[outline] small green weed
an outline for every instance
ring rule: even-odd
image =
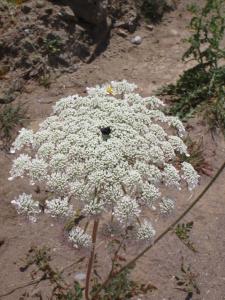
[[[191,271],[191,266],[185,266],[183,257],[182,256],[181,269],[181,273],[179,276],[175,276],[176,284],[179,287],[175,288],[186,293],[187,294],[185,300],[191,300],[195,294],[199,295],[200,294],[200,290],[197,283],[196,278],[197,280],[198,275]]]
[[[128,268],[130,269],[126,269],[121,273],[117,276],[112,279],[109,283],[101,292],[98,297],[98,300],[124,300],[133,298],[134,296],[146,294],[152,292],[157,289],[155,286],[150,283],[148,284],[140,284],[130,279],[130,273],[132,269],[133,268]],[[96,284],[93,286],[92,293],[94,294],[98,288],[102,285],[100,284]]]
[[[186,223],[179,224],[176,226],[175,231],[174,231],[176,235],[184,244],[186,246],[191,250],[194,252],[198,252],[197,251],[193,243],[193,242],[190,241],[190,231],[192,230],[193,226],[193,222],[187,222],[189,223],[184,224]]]
[[[192,116],[194,112],[204,111],[206,116],[211,129],[220,126],[224,131],[225,127],[225,92],[224,88],[225,76],[225,68],[224,64],[225,52],[222,43],[225,31],[225,5],[224,0],[207,0],[203,8],[193,5],[189,6],[189,10],[194,14],[189,26],[193,34],[186,40],[189,44],[188,50],[183,54],[183,61],[193,60],[197,63],[193,68],[189,69],[182,74],[176,84],[171,84],[161,89],[160,94],[172,96],[172,105],[170,111],[171,114],[175,114],[182,118],[186,118]]]
[[[31,273],[31,276],[37,285],[38,284],[43,281],[48,281],[51,285],[52,290],[50,299],[63,300],[82,300],[83,289],[77,281],[74,281],[72,287],[68,285],[65,281],[62,276],[62,270],[61,272],[51,266],[52,259],[50,253],[50,249],[46,247],[39,248],[35,247],[31,247],[26,257],[25,262],[25,266],[20,268],[20,271],[23,272],[27,271],[30,266],[36,267]],[[43,298],[42,294],[39,294],[40,299],[44,299]],[[30,296],[29,293],[27,293],[28,300]],[[81,262],[84,259],[80,259]]]
[[[50,249],[46,247],[39,248],[35,247],[31,247],[28,252],[25,259],[23,260],[24,266],[19,268],[21,272],[27,271],[32,266],[33,266],[31,274],[32,279],[36,285],[37,285],[43,281],[48,281],[51,286],[51,299],[62,300],[79,300],[83,299],[83,293],[84,289],[76,280],[72,285],[68,285],[64,279],[63,274],[64,270],[60,271],[52,267],[51,263],[52,259],[50,253]],[[132,268],[126,269],[120,274],[112,279],[100,293],[97,299],[100,300],[120,300],[131,299],[134,295],[146,294],[153,291],[157,288],[150,283],[146,284],[140,284],[130,279],[130,272],[132,271],[133,267]],[[101,285],[101,278],[96,270],[99,266],[97,259],[95,255],[94,264],[93,274],[94,273],[91,292],[92,296]],[[83,257],[73,264],[76,265],[84,261],[85,257]],[[116,267],[120,268],[121,266],[119,263],[120,259],[117,259]],[[23,295],[25,300],[30,297],[29,293]],[[43,297],[42,292],[38,297]]]
[[[45,73],[39,77],[39,85],[45,87],[46,89],[50,88],[52,82],[51,79],[51,75],[49,73]]]
[[[24,124],[26,112],[24,105],[20,104],[15,105],[11,104],[5,104],[0,106],[0,138],[2,142],[2,148],[8,150],[10,146],[10,144],[14,138],[15,136],[15,132]]]
[[[44,40],[44,44],[46,51],[50,54],[58,54],[61,50],[61,41],[60,37],[56,36],[55,38],[48,38]]]

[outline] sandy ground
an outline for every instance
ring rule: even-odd
[[[87,65],[82,64],[77,72],[61,76],[51,85],[50,89],[45,89],[31,82],[26,86],[26,90],[18,99],[29,103],[30,127],[35,128],[39,122],[50,114],[52,105],[60,98],[70,94],[83,93],[86,87],[112,80],[126,79],[137,84],[140,88],[140,94],[149,95],[157,88],[167,83],[174,82],[186,67],[181,61],[181,58],[186,46],[182,41],[188,34],[186,27],[191,16],[184,10],[188,1],[182,1],[177,10],[166,15],[162,23],[150,31],[143,25],[134,33],[143,37],[142,45],[137,46],[130,44],[131,34],[125,39],[113,32],[111,41],[106,51],[91,64]],[[139,261],[133,274],[134,278],[146,283],[151,282],[159,289],[140,299],[173,300],[185,300],[186,294],[176,289],[174,275],[180,275],[181,260],[183,256],[186,264],[190,264],[193,272],[198,275],[197,280],[201,295],[194,295],[192,299],[211,300],[225,300],[225,237],[224,233],[225,223],[225,198],[224,171],[212,187],[192,211],[185,217],[184,222],[194,221],[194,226],[191,234],[191,238],[198,252],[193,254],[174,234],[170,233]],[[15,287],[29,281],[29,272],[21,273],[18,268],[23,264],[22,260],[29,249],[33,245],[41,246],[46,245],[52,248],[53,258],[54,263],[60,268],[73,262],[81,253],[76,253],[64,240],[62,229],[62,224],[56,223],[44,217],[36,224],[31,224],[23,218],[17,215],[10,202],[18,193],[32,191],[22,180],[12,183],[7,180],[13,156],[0,153],[0,240],[5,240],[0,249],[0,294],[6,293]],[[217,136],[213,138],[201,121],[191,121],[190,134],[193,138],[203,137],[206,158],[215,172],[223,162],[225,155],[225,144],[222,136]],[[153,220],[159,233],[188,206],[209,181],[210,177],[202,175],[200,185],[192,195],[185,193],[180,194],[177,203],[178,208],[173,216],[166,220]],[[33,287],[19,290],[1,299],[14,300],[20,299],[25,290],[32,291]],[[107,265],[107,258],[101,260],[103,265]],[[131,249],[131,254],[135,254],[137,249]]]

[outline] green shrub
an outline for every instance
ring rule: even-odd
[[[25,114],[26,112],[24,106],[20,104],[15,105],[11,104],[5,104],[0,107],[0,139],[2,143],[1,147],[8,150],[12,141],[12,140],[15,136],[15,133],[16,129],[17,129],[23,125],[25,118]]]
[[[189,10],[194,14],[189,26],[193,33],[186,41],[189,43],[189,47],[183,56],[183,60],[195,60],[197,64],[193,67],[182,74],[176,84],[171,84],[163,88],[160,94],[172,95],[173,104],[170,111],[183,118],[188,116],[195,112],[197,108],[201,111],[207,111],[206,117],[211,116],[209,122],[211,129],[218,125],[225,129],[225,92],[224,88],[225,76],[225,66],[223,63],[225,56],[225,52],[221,44],[225,31],[225,4],[223,0],[207,0],[205,5],[202,9],[195,5],[189,6]]]
[[[165,0],[144,0],[143,2],[142,0],[141,10],[146,19],[151,21],[154,23],[156,23],[160,21],[162,17],[164,12],[169,10],[171,9],[168,5]]]

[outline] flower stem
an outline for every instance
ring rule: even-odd
[[[92,234],[92,248],[90,256],[88,263],[87,271],[86,276],[85,293],[85,298],[86,300],[90,300],[89,295],[90,282],[92,269],[93,265],[95,252],[95,248],[97,236],[98,227],[99,223],[99,221],[98,219],[94,221],[93,229]]]

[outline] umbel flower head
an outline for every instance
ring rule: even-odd
[[[46,200],[46,213],[55,217],[71,215],[75,207],[82,211],[86,217],[93,217],[100,218],[103,213],[112,214],[113,218],[125,227],[132,225],[138,234],[136,239],[151,239],[155,233],[150,221],[141,222],[143,210],[152,209],[165,213],[174,207],[172,200],[167,202],[163,199],[170,198],[161,191],[161,187],[166,186],[165,190],[169,193],[171,188],[181,189],[183,180],[190,190],[196,187],[199,176],[190,164],[186,162],[179,166],[177,156],[184,154],[188,155],[187,148],[182,139],[186,130],[178,118],[165,115],[161,109],[164,103],[155,97],[142,97],[135,92],[136,86],[125,81],[112,83],[87,89],[87,95],[83,97],[76,95],[67,97],[58,101],[54,107],[54,113],[43,122],[37,132],[23,128],[12,146],[12,153],[23,148],[25,153],[19,155],[13,162],[10,179],[20,176],[29,178],[31,184],[38,183],[51,192],[54,198]],[[88,239],[80,229],[71,231],[70,238],[76,245],[81,246],[83,240]]]

